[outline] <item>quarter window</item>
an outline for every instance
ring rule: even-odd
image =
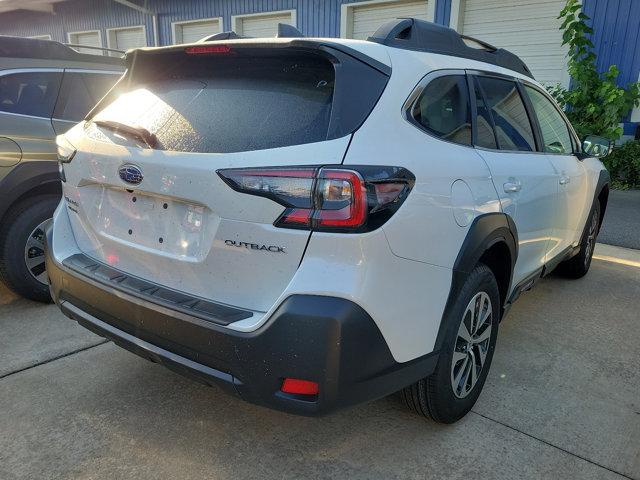
[[[476,96],[484,96],[486,107],[490,112],[495,127],[495,131],[498,148],[502,150],[523,151],[535,151],[534,135],[529,118],[522,99],[519,93],[516,83],[512,81],[489,77],[477,77],[476,90],[480,85],[480,92],[477,92]]]
[[[543,94],[537,90],[528,86],[524,87],[530,99],[541,129],[545,152],[562,154],[563,153],[573,153],[571,137],[566,122],[551,101]]]
[[[471,128],[471,113],[467,83],[465,75],[451,75],[436,78],[428,84],[413,107],[411,114],[414,120],[428,132],[439,138],[461,144],[472,145]]]
[[[10,74],[0,77],[0,111],[46,118],[51,117],[54,106],[59,90],[61,74],[56,72],[27,72],[23,73]]]
[[[62,83],[59,99],[56,105],[54,115],[56,119],[78,122],[82,120],[89,111],[106,93],[115,83],[120,76],[113,74],[91,73],[78,72],[65,72]]]

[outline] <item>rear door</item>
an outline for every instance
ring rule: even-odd
[[[56,160],[56,150],[54,141],[55,133],[52,126],[51,117],[59,90],[62,73],[62,69],[21,69],[0,72],[0,136],[9,138],[18,145],[22,153],[22,158],[33,160]]]
[[[504,212],[513,218],[517,228],[519,251],[513,278],[514,286],[543,267],[548,244],[552,235],[558,192],[558,183],[554,167],[545,155],[537,151],[532,125],[516,82],[511,79],[478,75],[473,77],[477,113],[474,141],[479,153],[487,163]]]
[[[246,56],[238,51],[223,57],[194,55],[185,60],[182,48],[174,55],[137,60],[131,89],[113,101],[107,99],[89,123],[66,134],[79,151],[67,168],[65,190],[73,230],[80,249],[90,256],[126,272],[164,286],[218,302],[258,311],[268,310],[295,275],[310,234],[309,230],[278,228],[273,225],[285,208],[269,198],[235,192],[215,171],[231,168],[341,164],[350,139],[348,132],[332,131],[336,117],[343,121],[367,103],[364,99],[355,107],[349,104],[347,114],[333,101],[338,97],[353,98],[359,94],[337,91],[334,65],[324,57],[303,53],[285,54],[282,48],[273,56]],[[103,126],[105,121],[144,129],[158,139],[153,149],[140,139]],[[298,189],[309,188],[310,179],[294,179],[282,186],[295,195]],[[368,101],[370,111],[381,92],[380,88]],[[262,184],[262,178],[247,178],[247,182]],[[370,83],[376,84],[379,74],[374,73]],[[174,72],[166,65],[179,65]],[[265,194],[273,187],[264,184]]]

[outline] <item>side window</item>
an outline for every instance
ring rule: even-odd
[[[93,106],[98,102],[115,83],[120,76],[113,74],[90,73],[74,72],[65,72],[62,82],[59,98],[54,111],[54,118],[69,121],[78,122],[82,120]]]
[[[465,75],[451,75],[436,78],[427,85],[412,109],[411,114],[414,120],[428,132],[437,137],[453,142],[466,145],[472,145],[471,130],[471,113],[467,83]]]
[[[61,73],[55,72],[25,72],[5,75],[0,77],[0,111],[47,118],[51,117],[58,93],[60,84]]]
[[[530,99],[541,129],[545,152],[554,153],[573,153],[572,139],[567,125],[563,117],[549,99],[543,94],[537,90],[528,86],[524,87]]]
[[[490,112],[493,120],[498,148],[504,150],[535,151],[535,144],[533,131],[522,99],[520,95],[515,82],[491,77],[477,77],[476,90],[479,85],[486,102],[486,107]]]

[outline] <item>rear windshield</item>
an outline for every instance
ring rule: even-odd
[[[335,79],[334,66],[327,60],[313,54],[281,57],[245,58],[199,58],[197,63],[185,65],[162,78],[150,72],[95,115],[92,120],[109,121],[144,128],[157,136],[157,149],[188,152],[228,153],[273,148],[321,141],[327,138],[331,113]],[[92,124],[87,132],[94,137],[108,137],[120,143],[133,142]]]

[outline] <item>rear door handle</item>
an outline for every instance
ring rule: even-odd
[[[570,177],[566,176],[562,176],[559,181],[560,185],[565,185],[569,183],[570,183]]]
[[[511,181],[503,184],[503,188],[505,193],[515,193],[520,191],[522,186],[521,182],[517,181]]]

